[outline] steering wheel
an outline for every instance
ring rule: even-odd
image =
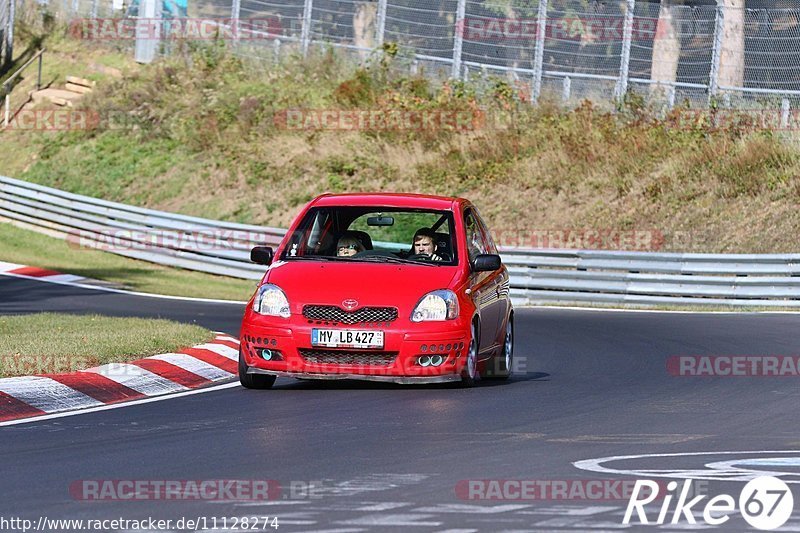
[[[433,255],[439,256],[440,260],[435,260],[432,255],[422,254],[412,254],[406,258],[410,260],[415,260],[427,262],[449,262],[450,260],[449,254],[437,253]]]

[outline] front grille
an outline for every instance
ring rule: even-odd
[[[368,322],[390,322],[396,320],[398,316],[398,312],[396,308],[392,307],[365,307],[352,311],[347,311],[336,306],[310,305],[306,305],[303,309],[303,317],[313,320],[334,322],[344,324],[354,324]]]
[[[356,365],[388,366],[392,364],[399,352],[368,352],[312,349],[298,349],[301,356],[308,363],[323,364]]]

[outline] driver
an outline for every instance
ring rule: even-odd
[[[429,228],[420,228],[415,232],[412,247],[412,255],[422,255],[426,256],[433,261],[441,261],[444,259],[435,253],[436,249],[435,241],[436,235],[434,231]]]

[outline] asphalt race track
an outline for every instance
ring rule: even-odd
[[[589,480],[632,481],[643,475],[598,473],[575,467],[576,461],[614,456],[710,452],[714,454],[635,459],[602,464],[617,469],[672,469],[699,478],[709,464],[732,459],[753,465],[756,457],[774,458],[781,451],[800,450],[800,389],[793,377],[690,377],[669,375],[666,360],[675,355],[796,355],[800,315],[641,313],[538,308],[517,310],[516,359],[522,370],[509,382],[462,389],[446,386],[407,387],[351,382],[323,383],[279,380],[272,391],[251,391],[236,387],[121,408],[0,428],[3,474],[0,483],[0,516],[39,519],[192,519],[216,517],[221,529],[221,518],[278,516],[281,531],[619,531],[628,499],[584,497],[487,500],[463,490],[473,480],[534,480],[588,487]],[[0,276],[0,314],[49,310],[174,318],[237,335],[242,307],[112,294]],[[85,501],[70,488],[86,480],[275,480],[283,490],[275,500],[243,501],[131,500]],[[737,499],[743,481],[706,481],[707,494],[731,493]],[[735,514],[719,531],[753,530]],[[798,471],[800,452],[784,454],[783,471]],[[800,531],[800,514],[795,513],[782,530]],[[684,522],[657,531],[686,530]],[[656,527],[637,525],[629,530],[655,531]]]

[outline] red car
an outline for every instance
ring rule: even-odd
[[[509,276],[491,236],[475,207],[466,199],[407,194],[325,194],[313,200],[299,214],[275,252],[269,247],[255,247],[250,254],[254,262],[270,266],[244,313],[239,358],[239,379],[246,388],[270,388],[278,375],[306,379],[356,379],[402,383],[432,383],[456,381],[471,387],[479,377],[505,379],[511,374],[513,351],[513,311],[509,294]]]

